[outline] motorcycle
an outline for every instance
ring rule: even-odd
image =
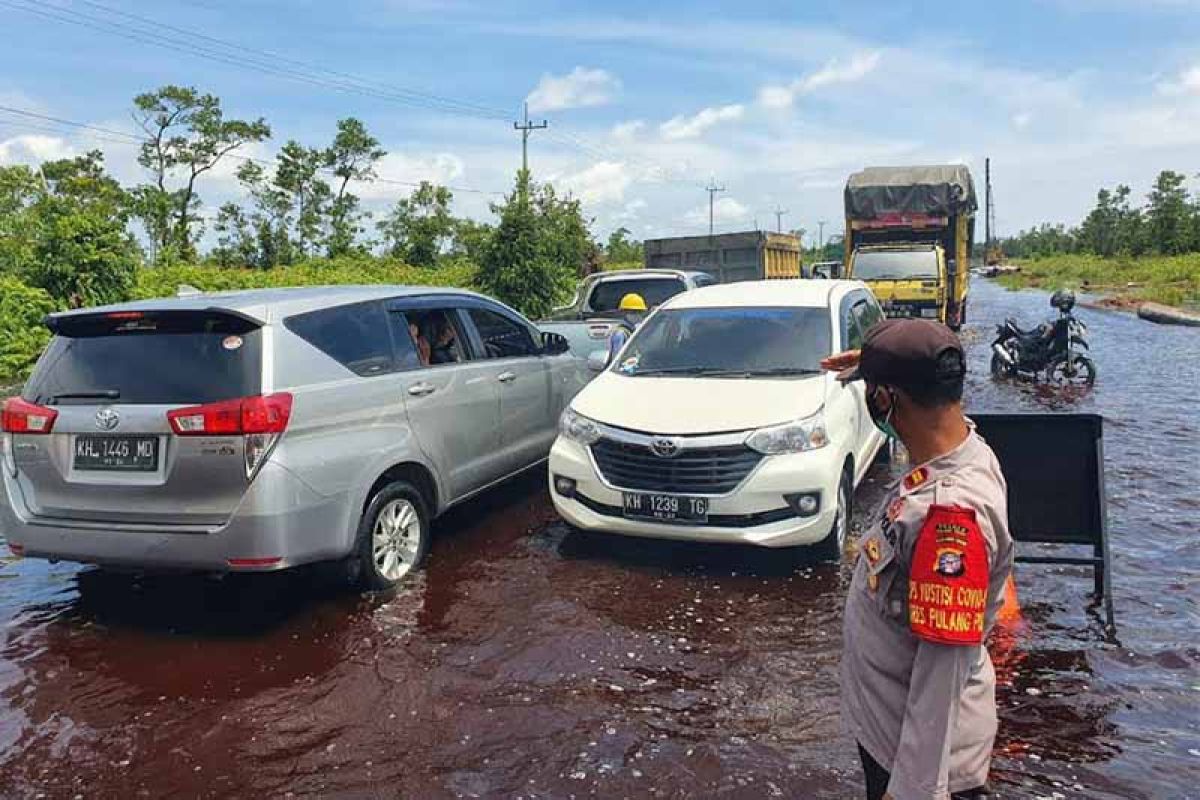
[[[1086,340],[1087,326],[1071,314],[1075,301],[1074,293],[1068,290],[1060,290],[1051,297],[1051,305],[1060,311],[1058,319],[1027,330],[1020,328],[1012,317],[997,327],[997,337],[992,345],[991,371],[994,378],[1027,377],[1036,380],[1040,373],[1044,373],[1047,380],[1061,385],[1085,387],[1093,386],[1097,373],[1095,364],[1085,351],[1090,349]]]

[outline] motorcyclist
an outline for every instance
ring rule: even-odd
[[[612,362],[641,322],[645,319],[648,310],[644,298],[636,293],[628,293],[621,298],[617,309],[621,312],[620,320],[610,332],[608,342],[608,363]]]

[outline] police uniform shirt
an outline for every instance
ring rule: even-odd
[[[1004,585],[1013,563],[1013,544],[1007,528],[1006,485],[995,455],[973,428],[959,447],[912,470],[891,487],[861,544],[845,608],[841,688],[843,721],[849,732],[868,753],[891,773],[888,791],[895,800],[936,800],[985,784],[997,727],[994,670],[983,642],[1003,602]]]

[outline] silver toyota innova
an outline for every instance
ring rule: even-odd
[[[276,570],[314,561],[346,558],[363,584],[376,589],[393,585],[418,564],[429,546],[430,521],[449,507],[544,460],[556,435],[557,417],[587,376],[561,336],[541,333],[518,313],[493,300],[466,291],[403,287],[323,287],[203,294],[53,314],[46,321],[54,336],[20,395],[3,402],[0,458],[0,529],[17,555],[147,569],[191,569],[216,572]]]

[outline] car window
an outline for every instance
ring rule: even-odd
[[[593,289],[588,303],[593,311],[604,312],[617,310],[621,299],[627,294],[633,293],[641,296],[648,307],[655,307],[687,289],[682,279],[671,277],[652,277],[650,278],[609,280],[599,282]]]
[[[717,280],[709,274],[701,274],[696,277],[694,281],[697,288],[715,285],[717,284]]]
[[[863,340],[863,333],[852,306],[843,304],[841,314],[842,334],[844,345],[843,349],[861,349]]]
[[[96,403],[96,397],[60,397],[71,394],[111,393],[114,401],[124,404],[202,404],[258,394],[261,390],[261,334],[258,325],[233,315],[212,312],[168,311],[160,312],[128,312],[70,317],[56,324],[57,333],[37,365],[22,395],[33,402],[71,404]]]
[[[852,305],[851,313],[861,336],[865,337],[867,332],[882,319],[882,314],[876,306],[864,297]]]
[[[401,351],[399,365],[393,346],[387,313],[382,302],[372,301],[322,309],[285,318],[284,325],[292,332],[360,376],[373,376],[392,372],[407,360],[411,362],[411,352]]]
[[[540,351],[528,328],[501,314],[484,309],[472,308],[468,313],[477,330],[484,347],[484,358],[511,358],[537,355]]]
[[[473,355],[458,312],[452,308],[424,308],[392,312],[393,328],[396,338],[412,349],[414,354],[414,366],[436,366],[464,362],[472,359]]]

